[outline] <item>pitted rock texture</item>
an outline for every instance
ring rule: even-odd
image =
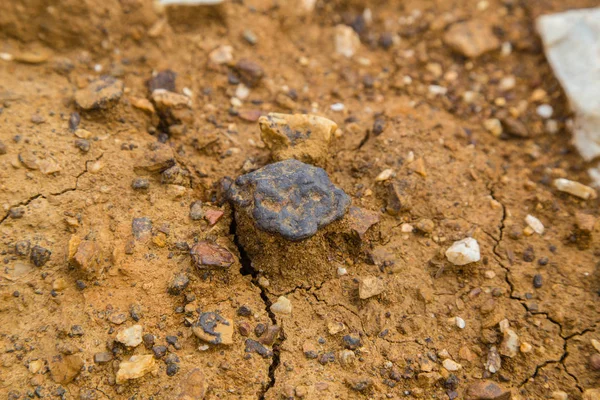
[[[230,187],[227,194],[229,199],[235,204],[236,209],[245,208],[252,217],[256,226],[261,230],[278,234],[288,240],[295,241],[302,240],[314,235],[318,229],[342,217],[346,212],[350,203],[350,198],[344,191],[332,184],[325,170],[291,159],[268,165],[251,173],[238,177]]]

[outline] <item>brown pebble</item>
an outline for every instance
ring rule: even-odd
[[[590,368],[595,371],[600,371],[600,354],[598,353],[596,353],[592,355],[589,360]]]

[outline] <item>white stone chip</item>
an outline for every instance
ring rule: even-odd
[[[335,45],[335,51],[340,54],[347,58],[351,58],[356,52],[360,46],[360,39],[358,35],[350,26],[340,24],[335,27],[335,35],[334,39]]]
[[[122,330],[117,334],[116,339],[119,342],[129,347],[135,347],[142,343],[142,335],[143,329],[141,325],[134,325],[130,327]]]
[[[292,305],[290,301],[290,300],[283,296],[280,296],[276,302],[270,307],[271,311],[276,314],[283,314],[287,315],[291,314],[292,310]]]
[[[445,254],[448,260],[455,265],[465,265],[470,263],[480,261],[480,249],[477,241],[473,238],[466,238],[455,242],[447,249]]]
[[[542,222],[537,218],[531,215],[527,215],[525,219],[525,221],[530,228],[535,232],[541,235],[544,233],[545,228]]]
[[[562,178],[554,179],[553,185],[560,191],[568,193],[575,196],[586,200],[589,199],[593,199],[597,198],[597,194],[595,190],[588,186],[582,184],[578,182]]]

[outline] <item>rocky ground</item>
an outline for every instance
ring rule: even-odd
[[[598,202],[583,161],[570,144],[571,115],[564,95],[547,64],[533,25],[536,17],[545,13],[596,5],[594,0],[370,1],[231,1],[215,6],[162,8],[143,0],[32,1],[0,3],[0,297],[0,391],[2,398],[131,399],[297,398],[600,399],[600,233],[597,226]]]

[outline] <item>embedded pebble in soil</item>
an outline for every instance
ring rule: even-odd
[[[75,94],[75,102],[82,110],[96,110],[109,108],[119,101],[119,100],[123,94],[124,86],[123,82],[112,77],[104,76],[90,83],[86,88],[78,90]]]
[[[384,292],[385,288],[385,284],[384,280],[373,276],[369,276],[362,278],[359,282],[359,297],[362,299],[367,299],[371,297],[376,296]]]
[[[56,383],[67,384],[74,380],[80,373],[84,363],[80,356],[76,355],[55,355],[49,363],[49,367],[52,378]]]
[[[273,303],[270,309],[273,313],[277,314],[290,315],[292,312],[292,305],[290,300],[283,296],[280,296],[275,303]]]
[[[293,158],[306,163],[318,165],[323,165],[326,161],[330,142],[333,134],[337,128],[337,124],[329,119],[309,114],[290,114],[270,113],[266,116],[260,117],[258,122],[261,130],[261,138],[271,152],[272,158],[277,161]]]
[[[156,367],[155,358],[151,355],[135,355],[130,357],[128,361],[123,361],[119,364],[119,368],[116,375],[116,380],[117,384],[122,384],[129,380],[141,378],[148,373],[154,371]]]
[[[597,194],[595,190],[588,186],[582,184],[578,182],[562,178],[560,178],[553,181],[554,186],[560,191],[565,192],[577,197],[584,199],[584,200],[597,198]]]
[[[340,24],[335,27],[335,35],[334,39],[335,47],[335,51],[345,57],[349,58],[353,57],[360,47],[361,42],[359,37],[357,33],[351,27],[346,25]]]
[[[527,215],[525,219],[525,221],[530,228],[536,233],[540,235],[544,234],[545,228],[542,222],[537,218],[531,215]]]
[[[511,399],[511,392],[503,387],[499,384],[491,381],[484,381],[486,380],[472,383],[467,387],[465,399],[470,400],[507,400]]]
[[[119,332],[116,337],[117,341],[129,347],[135,347],[142,343],[142,337],[143,327],[140,325],[135,325],[124,329]]]
[[[196,337],[207,343],[214,344],[230,345],[233,344],[233,333],[234,329],[233,322],[216,312],[203,312],[199,317],[197,322],[192,327],[192,331]]]
[[[215,243],[207,241],[200,241],[191,248],[190,252],[192,259],[193,265],[200,270],[215,269],[220,270],[230,267],[235,260],[233,254],[225,248]]]
[[[445,254],[448,260],[455,265],[465,265],[470,263],[480,261],[480,251],[478,242],[472,238],[466,238],[455,242],[446,250]]]
[[[299,161],[291,159],[268,165],[256,171],[239,177],[230,187],[227,193],[228,198],[235,204],[237,220],[238,212],[242,210],[251,215],[257,227],[264,231],[278,234],[289,240],[294,241],[305,239],[315,234],[318,229],[342,217],[346,212],[350,203],[350,198],[346,193],[332,184],[327,174],[323,169],[305,164]]]
[[[497,49],[501,44],[492,31],[491,26],[486,25],[486,23],[478,20],[472,20],[465,22],[457,23],[451,26],[444,36],[444,42],[454,50],[469,58],[476,58],[487,52]]]

